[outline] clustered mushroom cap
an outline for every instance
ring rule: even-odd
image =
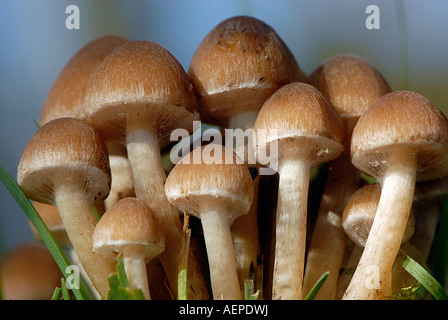
[[[388,156],[393,152],[401,152],[408,149],[417,162],[417,181],[431,180],[448,174],[448,121],[444,114],[427,98],[417,93],[409,91],[394,91],[379,98],[360,118],[353,132],[351,151],[352,162],[361,171],[380,180],[387,166]]]
[[[170,135],[173,130],[178,128],[193,129],[193,120],[200,120],[197,108],[197,98],[192,85],[182,66],[171,53],[161,46],[155,43],[147,41],[134,41],[122,45],[106,57],[93,76],[86,90],[85,101],[85,114],[88,122],[92,124],[102,137],[119,142],[125,142],[127,120],[130,115],[134,115],[155,129],[160,140],[161,148],[170,143]]]
[[[326,60],[314,71],[313,71],[306,81],[315,87],[326,97],[331,101],[341,117],[360,117],[378,98],[391,91],[390,87],[386,81],[377,70],[375,70],[367,61],[357,56],[345,54],[332,57]]]
[[[127,39],[114,35],[108,35],[96,39],[88,43],[73,56],[63,69],[54,83],[49,93],[41,111],[40,120],[40,124],[43,125],[52,120],[57,118],[69,116],[77,118],[84,119],[84,95],[88,82],[96,69],[107,55],[117,47],[129,41]]]
[[[26,243],[12,249],[4,255],[0,267],[0,285],[2,293],[2,299],[9,300],[50,300],[56,287],[60,286],[62,274],[52,255],[46,247],[42,245],[34,243]]]
[[[132,197],[128,197],[120,200],[105,213],[97,224],[93,237],[93,251],[107,257],[115,258],[120,253],[124,255],[135,255],[143,257],[147,261],[163,252],[165,248],[165,237],[158,226],[151,209],[142,200]]]
[[[222,22],[209,32],[198,47],[192,59],[188,73],[198,94],[202,120],[226,126],[229,118],[233,115],[247,111],[259,110],[264,101],[276,90],[284,84],[296,81],[303,81],[305,76],[299,67],[292,53],[274,30],[262,21],[251,17],[237,16],[228,19]]]
[[[344,209],[342,217],[342,225],[347,236],[357,245],[363,247],[365,246],[370,230],[374,220],[381,194],[381,186],[377,183],[372,184],[368,184],[354,192],[348,201]],[[415,217],[411,208],[411,210],[402,242],[404,243],[409,240],[413,234],[415,229]]]
[[[300,153],[307,155],[312,166],[335,159],[344,149],[345,127],[337,112],[330,102],[314,87],[306,83],[296,82],[284,86],[275,92],[265,103],[260,111],[254,126],[254,144],[257,155],[263,150],[273,150],[268,146],[274,142],[278,142],[278,159],[287,154]],[[274,158],[271,165],[274,169],[276,165]]]
[[[89,199],[95,203],[106,198],[109,193],[111,181],[110,170],[107,150],[102,140],[96,131],[83,120],[68,117],[53,120],[49,122],[36,132],[27,144],[20,160],[17,172],[17,179],[18,183],[28,197],[36,201],[50,204],[54,204],[54,180],[62,177],[83,187]]]
[[[217,202],[227,212],[231,213],[229,219],[230,225],[239,216],[247,213],[251,205],[254,191],[252,179],[249,170],[242,160],[232,151],[220,145],[211,144],[206,146],[200,147],[195,149],[181,160],[173,169],[167,179],[166,184],[166,194],[169,201],[180,210],[184,212],[198,217],[202,213],[200,209],[201,203],[210,202]],[[213,146],[214,151],[208,153],[207,149]]]

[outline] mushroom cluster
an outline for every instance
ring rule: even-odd
[[[394,266],[400,248],[411,247],[427,258],[438,223],[440,206],[425,216],[426,207],[443,201],[447,191],[444,177],[448,175],[448,119],[438,108],[421,94],[410,91],[394,91],[380,73],[362,58],[346,54],[329,57],[308,76],[302,71],[290,50],[273,28],[256,18],[237,16],[223,21],[210,31],[198,47],[187,70],[162,45],[144,40],[133,41],[115,36],[101,37],[86,45],[70,60],[55,82],[42,109],[41,126],[26,146],[17,169],[17,181],[61,246],[73,252],[73,261],[79,265],[100,299],[108,299],[109,288],[108,276],[116,272],[117,258],[122,258],[131,289],[140,289],[146,299],[178,299],[181,295],[194,300],[244,299],[248,284],[259,299],[302,300],[324,272],[330,273],[315,299],[388,299],[404,279]],[[195,141],[181,158],[172,133],[180,129],[192,136],[199,120],[218,128],[212,138]],[[180,292],[184,279],[186,292]],[[181,270],[186,265],[185,280]],[[372,280],[372,269],[377,277]]]

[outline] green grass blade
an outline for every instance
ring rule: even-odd
[[[319,278],[315,284],[311,289],[305,298],[305,300],[314,300],[315,297],[322,286],[328,277],[329,273],[327,270],[320,278]]]
[[[43,221],[29,200],[15,181],[4,168],[0,164],[0,179],[22,209],[39,234],[42,240],[50,252],[64,275],[67,268],[71,264],[58,244],[55,240]],[[73,293],[78,300],[89,300],[90,298],[82,283],[80,282],[80,289],[72,288]]]
[[[418,282],[422,284],[429,293],[437,300],[448,300],[448,295],[445,290],[430,273],[414,260],[404,252],[400,250],[399,258],[402,265],[404,269],[412,275]]]

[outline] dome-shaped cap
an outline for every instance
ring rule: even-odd
[[[185,157],[173,168],[168,177],[165,186],[166,195],[169,201],[181,211],[197,216],[201,213],[200,208],[203,203],[212,202],[218,202],[230,213],[229,220],[231,223],[238,217],[247,213],[253,200],[253,183],[249,170],[242,160],[231,150],[221,145],[214,144],[210,144],[205,146],[197,148]]]
[[[108,257],[115,257],[119,254],[128,255],[136,255],[143,256],[147,260],[151,259],[165,250],[165,237],[162,231],[158,226],[152,210],[142,200],[132,197],[121,199],[114,205],[102,216],[97,225],[93,237],[93,251]]]
[[[391,91],[390,87],[386,81],[379,72],[372,67],[368,62],[357,56],[344,54],[331,57],[323,62],[318,68],[311,73],[307,80],[307,82],[316,87],[325,96],[331,101],[341,117],[360,117],[378,98]]]
[[[355,192],[353,194],[347,202],[342,215],[342,225],[348,237],[357,245],[363,247],[365,246],[369,233],[375,217],[381,195],[381,186],[377,183],[372,184],[368,184],[359,189]],[[411,210],[403,237],[402,242],[408,241],[414,233],[415,227],[415,218],[412,208]]]
[[[198,47],[192,59],[188,72],[199,97],[201,118],[206,121],[226,126],[228,120],[232,115],[248,111],[259,110],[264,102],[273,92],[286,83],[305,80],[305,76],[300,69],[293,55],[272,27],[257,19],[245,16],[238,16],[227,19],[219,24],[208,33]]]
[[[353,131],[351,151],[352,161],[357,168],[378,179],[382,177],[387,165],[389,155],[393,152],[402,152],[407,149],[417,161],[417,181],[431,180],[448,174],[448,121],[445,115],[429,100],[420,94],[409,91],[394,91],[379,98],[359,119]]]
[[[124,142],[125,140],[127,120],[130,114],[140,118],[142,122],[147,122],[149,127],[153,127],[159,136],[161,148],[170,142],[170,134],[174,129],[181,128],[193,131],[193,121],[199,119],[196,94],[190,80],[181,65],[171,53],[161,46],[155,43],[147,41],[133,41],[120,46],[104,59],[103,63],[99,66],[86,89],[85,102],[85,114],[88,122],[92,124],[103,138]]]
[[[254,144],[257,154],[270,154],[264,150],[269,150],[269,143],[278,142],[278,157],[292,153],[304,153],[308,155],[310,162],[316,165],[336,158],[344,149],[345,127],[337,112],[330,102],[315,88],[307,83],[296,82],[284,86],[275,92],[265,103],[260,111],[254,126]],[[275,164],[269,164],[275,168]]]
[[[87,84],[96,69],[107,55],[117,47],[129,41],[122,37],[114,35],[107,35],[96,39],[90,42],[83,47],[73,56],[60,73],[49,92],[41,112],[40,121],[41,126],[54,119],[62,117],[72,117],[84,119],[84,97]]]
[[[22,155],[17,171],[17,180],[24,193],[31,199],[42,203],[54,204],[54,183],[56,179],[65,179],[70,182],[82,186],[88,197],[93,202],[106,198],[110,189],[111,180],[108,154],[105,145],[96,131],[84,121],[76,118],[60,118],[51,121],[38,130],[28,143]]]
[[[3,256],[0,267],[0,283],[2,295],[2,299],[7,300],[50,300],[56,287],[60,287],[62,274],[54,259],[49,251],[45,246],[33,243],[26,243],[12,249]]]

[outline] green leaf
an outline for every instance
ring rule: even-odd
[[[33,225],[44,243],[49,250],[59,267],[63,275],[71,264],[45,224],[29,200],[15,181],[4,168],[0,164],[0,179],[22,209],[25,214]],[[90,297],[81,281],[80,284],[80,289],[72,288],[73,293],[78,300],[89,300]]]
[[[444,289],[430,273],[424,268],[404,252],[400,250],[398,257],[404,269],[408,272],[421,284],[425,287],[436,300],[448,300],[448,294]]]
[[[116,268],[118,272],[113,274],[108,277],[108,281],[110,288],[108,295],[108,300],[145,300],[145,299],[142,289],[136,289],[132,290],[129,287],[129,283],[128,279],[126,275],[124,264],[121,257],[119,255]]]
[[[327,271],[319,278],[315,284],[311,289],[305,298],[305,300],[314,300],[315,297],[322,286],[326,280],[329,274],[329,272]]]

